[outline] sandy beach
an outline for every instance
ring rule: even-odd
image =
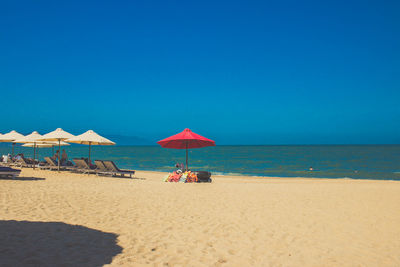
[[[400,266],[400,183],[395,181],[282,178],[263,178],[215,176],[212,184],[186,184],[161,182],[166,173],[137,171],[136,179],[127,179],[23,169],[19,180],[0,180],[0,266],[30,265],[43,266],[141,266],[145,265],[154,266]]]

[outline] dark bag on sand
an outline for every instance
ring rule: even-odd
[[[199,183],[204,182],[212,182],[211,175],[211,173],[206,171],[197,171],[196,174],[197,174],[197,178]]]

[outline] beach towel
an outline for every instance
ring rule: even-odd
[[[169,177],[169,182],[179,182],[180,178],[182,174],[181,173],[173,172],[170,178]]]
[[[179,181],[180,182],[181,182],[185,183],[187,178],[188,174],[186,171],[185,173],[183,173]]]

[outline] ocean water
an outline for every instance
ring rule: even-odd
[[[299,146],[292,145],[288,146],[220,146],[189,150],[189,168],[193,170],[205,170],[210,171],[214,174],[230,174],[237,175],[244,174],[254,176],[341,178],[368,179],[381,179],[400,180],[400,145],[309,145]],[[92,146],[92,159],[107,159],[115,161],[120,168],[125,168],[141,170],[170,171],[174,169],[175,163],[185,163],[185,150],[166,149],[158,146]],[[77,157],[88,157],[88,146],[80,145],[73,145],[65,148],[70,158]],[[23,153],[31,158],[34,149],[15,146],[15,153]],[[41,148],[39,152],[39,157],[49,156],[53,153],[51,148]],[[11,146],[2,146],[0,150],[0,154],[11,153]],[[312,167],[313,171],[308,170]]]

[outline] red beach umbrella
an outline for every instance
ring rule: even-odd
[[[206,138],[191,131],[191,130],[187,128],[182,132],[157,142],[160,145],[164,148],[181,149],[186,149],[186,170],[188,170],[188,149],[196,148],[200,148],[210,146],[215,146],[215,142],[212,140]]]

